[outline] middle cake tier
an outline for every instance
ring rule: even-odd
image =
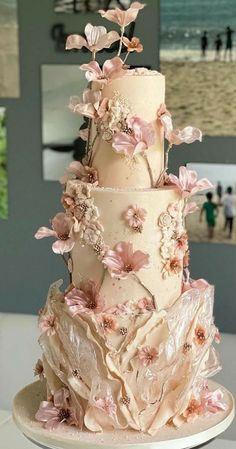
[[[188,243],[183,221],[183,213],[184,203],[177,189],[173,187],[166,187],[157,189],[127,190],[93,187],[89,184],[76,180],[67,182],[66,195],[73,199],[73,213],[79,223],[79,232],[75,234],[75,244],[71,254],[72,283],[78,288],[83,280],[92,280],[99,286],[106,308],[124,304],[131,300],[136,304],[146,300],[152,301],[158,310],[171,306],[181,294],[184,262],[188,254]]]

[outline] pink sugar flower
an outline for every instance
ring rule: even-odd
[[[196,203],[197,202],[188,202],[185,206],[183,212],[184,217],[197,211],[199,208]]]
[[[136,205],[132,206],[130,206],[127,210],[124,215],[124,217],[127,223],[131,228],[136,229],[142,229],[143,223],[145,222],[145,218],[147,214],[147,211],[143,208],[141,208]]]
[[[175,253],[177,254],[184,255],[188,249],[188,236],[186,232],[184,232],[176,239],[175,248]]]
[[[115,403],[111,394],[107,394],[105,397],[101,398],[95,400],[95,406],[104,411],[111,417],[114,417],[116,414],[117,407]]]
[[[55,316],[52,314],[48,314],[50,315],[44,315],[40,318],[39,323],[39,327],[42,333],[48,334],[46,335],[48,336],[53,336],[55,333]]]
[[[95,55],[95,53],[102,50],[105,48],[108,48],[116,41],[120,39],[119,34],[115,31],[107,32],[106,28],[102,26],[94,26],[88,23],[85,28],[85,33],[86,39],[79,35],[73,34],[67,37],[66,44],[66,50],[76,49],[80,49],[85,46],[89,50]]]
[[[125,75],[126,71],[122,60],[118,57],[114,57],[114,58],[106,60],[103,65],[102,70],[99,65],[97,61],[93,61],[88,64],[84,64],[80,66],[80,69],[86,71],[85,76],[88,81],[101,81],[106,83],[114,79],[119,78]]]
[[[89,118],[95,118],[99,115],[99,111],[101,98],[101,91],[94,91],[90,89],[85,89],[83,92],[83,97],[82,102],[80,98],[76,96],[72,96],[70,99],[69,107],[73,113],[78,113]]]
[[[112,146],[114,150],[118,153],[122,153],[126,155],[131,157],[139,153],[142,153],[152,145],[155,143],[155,133],[152,124],[148,122],[137,116],[133,116],[126,119],[127,127],[127,132],[116,132],[113,137],[113,141]]]
[[[156,349],[153,347],[147,346],[140,349],[139,349],[138,353],[138,357],[141,363],[144,367],[147,367],[156,362],[158,358],[158,353]]]
[[[179,169],[179,178],[176,176],[172,174],[169,175],[169,179],[172,185],[176,185],[176,186],[181,193],[183,198],[192,196],[193,195],[200,191],[211,188],[213,187],[212,183],[206,178],[203,178],[199,180],[197,180],[197,173],[196,171],[188,170],[185,166],[181,166]]]
[[[206,340],[207,340],[206,331],[203,327],[199,325],[199,326],[196,327],[195,332],[195,340],[196,344],[201,346],[205,344]]]
[[[68,210],[73,212],[74,209],[76,205],[74,198],[68,193],[66,192],[64,192],[61,197],[61,202],[64,208]]]
[[[127,46],[127,50],[130,54],[130,52],[134,52],[141,53],[143,50],[143,46],[140,41],[140,39],[136,37],[132,37],[132,38],[130,41],[127,37],[123,37],[122,40],[122,41],[126,48]]]
[[[149,262],[149,255],[139,250],[134,252],[132,243],[123,241],[118,243],[113,250],[107,250],[103,258],[102,262],[109,272],[112,277],[123,279],[127,279],[128,276],[139,271],[140,269],[148,266]]]
[[[115,318],[115,317],[110,314],[103,314],[99,316],[98,321],[98,322],[103,330],[107,333],[112,333],[118,329],[119,327],[118,323]]]
[[[38,360],[34,368],[34,376],[39,376],[40,381],[43,381],[44,377],[44,371],[43,364],[41,360],[42,359],[38,359]]]
[[[166,108],[166,104],[161,104],[157,114],[158,122],[159,120],[164,128],[165,138],[169,141],[170,145],[179,145],[183,143],[187,143],[188,144],[192,143],[197,140],[202,141],[202,132],[197,128],[191,127],[193,126],[188,126],[181,130],[173,128],[172,120],[170,112]]]
[[[190,422],[195,420],[198,416],[203,414],[204,412],[204,408],[201,402],[196,400],[195,398],[192,398],[189,403],[188,407],[186,409],[183,414],[183,416],[187,422]]]
[[[89,313],[93,312],[96,313],[100,312],[103,308],[104,304],[103,299],[99,293],[99,289],[98,285],[96,285],[94,281],[88,280],[81,283],[79,288],[72,288],[65,296],[65,301],[68,306],[73,317],[78,314]]]
[[[110,21],[116,23],[123,29],[127,26],[132,22],[136,20],[139,11],[144,8],[145,4],[141,4],[140,2],[136,1],[131,3],[130,7],[126,10],[124,11],[118,8],[107,10],[109,11],[100,10],[98,11],[101,15],[104,19],[105,18]]]
[[[47,237],[53,236],[57,239],[52,246],[53,252],[57,254],[62,254],[66,252],[70,252],[74,246],[75,242],[74,232],[72,231],[78,232],[78,220],[62,212],[57,214],[52,220],[52,229],[45,227],[40,227],[36,233],[35,236],[36,239],[41,239]]]
[[[145,297],[138,301],[138,307],[143,314],[146,311],[151,311],[155,309],[153,301],[151,298],[147,298]]]
[[[183,264],[182,259],[177,256],[174,256],[167,260],[167,261],[164,266],[163,271],[165,275],[174,275],[180,273],[183,267]]]
[[[61,184],[66,184],[66,182],[70,179],[78,179],[86,183],[90,183],[96,185],[97,185],[98,181],[98,177],[97,170],[92,167],[87,166],[78,161],[73,161],[73,162],[69,164],[64,175],[60,180]]]
[[[226,404],[222,402],[223,396],[224,396],[222,391],[220,388],[214,391],[210,391],[207,386],[202,390],[201,395],[201,401],[202,405],[205,409],[207,411],[211,413],[216,413],[219,411],[223,411],[227,410],[227,406]]]
[[[69,426],[75,425],[79,425],[79,418],[77,414],[76,410],[72,403],[69,392],[66,388],[61,388],[55,392],[54,396],[52,401],[42,401],[38,410],[35,416],[36,420],[44,423],[44,427],[49,430],[53,430],[62,424],[65,424]]]

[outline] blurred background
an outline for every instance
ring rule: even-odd
[[[36,241],[33,236],[39,226],[46,225],[60,208],[61,187],[57,180],[71,160],[83,151],[82,144],[78,139],[79,119],[71,114],[67,107],[69,97],[80,93],[85,83],[77,66],[90,60],[87,52],[64,51],[65,36],[74,33],[82,34],[86,23],[104,24],[103,19],[95,11],[107,5],[129,7],[130,1],[42,0],[38,3],[31,0],[0,0],[0,243],[0,312],[36,313],[44,303],[49,285],[54,281],[61,278],[68,282],[67,275],[62,262],[51,250],[51,240]],[[130,56],[129,64],[159,69],[166,75],[168,108],[172,111],[175,125],[183,127],[188,124],[201,127],[204,134],[203,143],[183,146],[172,151],[170,159],[170,171],[177,174],[179,166],[189,164],[189,169],[197,169],[201,177],[208,176],[216,186],[220,182],[222,189],[220,199],[216,188],[212,190],[213,200],[218,206],[218,223],[213,240],[208,236],[204,213],[200,218],[202,205],[208,200],[204,195],[198,197],[199,215],[187,224],[191,241],[191,275],[195,278],[203,277],[216,286],[215,315],[217,324],[222,331],[235,333],[236,303],[235,299],[236,285],[236,230],[229,239],[224,229],[223,201],[228,187],[232,186],[232,195],[236,194],[236,115],[235,111],[236,91],[236,4],[234,0],[146,0],[147,6],[140,15],[135,25],[135,33],[144,45],[143,53]],[[112,53],[102,52],[99,58],[102,63]],[[115,28],[112,23],[106,22],[107,29]]]

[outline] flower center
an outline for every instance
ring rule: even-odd
[[[58,414],[58,419],[61,421],[59,422],[64,421],[70,418],[71,414],[69,409],[65,409],[64,408],[60,409],[60,410]]]
[[[133,271],[133,268],[131,264],[125,264],[124,269],[125,272],[129,272],[128,273]]]
[[[95,300],[93,300],[91,299],[88,303],[87,307],[90,309],[95,309],[96,308],[96,304]]]
[[[103,323],[103,325],[104,329],[111,328],[112,327],[112,323],[111,320],[105,319]]]
[[[68,234],[58,234],[58,237],[59,239],[64,241],[68,239],[69,235],[68,237]]]
[[[91,173],[89,173],[88,176],[88,181],[91,183],[93,183],[95,179],[94,180],[94,175]]]

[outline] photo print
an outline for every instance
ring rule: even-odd
[[[173,115],[176,126],[181,127],[189,124],[201,128],[203,135],[216,136],[236,136],[236,113],[231,105],[236,103],[235,73],[236,69],[236,0],[161,0],[160,5],[161,36],[160,59],[161,71],[166,77],[166,103],[168,108]]]

